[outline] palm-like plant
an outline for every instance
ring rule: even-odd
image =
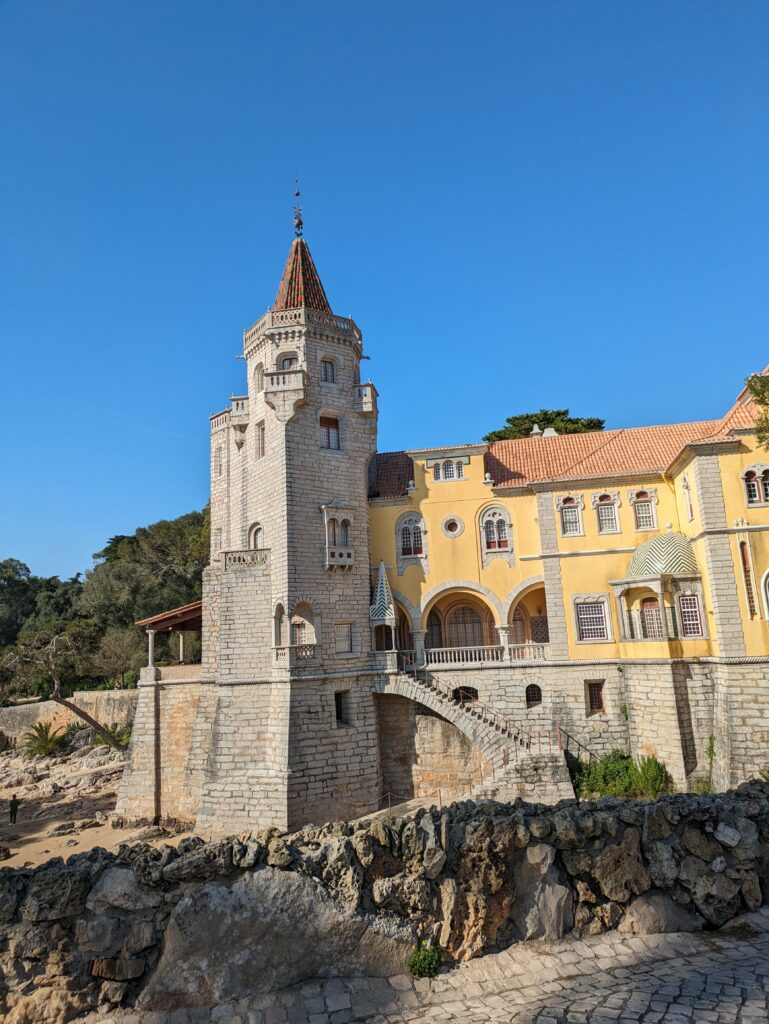
[[[22,737],[21,746],[25,755],[29,757],[52,754],[58,747],[64,737],[64,732],[59,729],[52,729],[51,723],[39,722]]]

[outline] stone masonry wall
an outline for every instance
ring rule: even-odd
[[[769,784],[754,782],[720,796],[672,796],[653,802],[608,800],[580,803],[566,800],[554,808],[525,803],[463,802],[409,816],[309,827],[288,836],[270,830],[206,844],[193,836],[174,847],[122,846],[116,855],[97,849],[30,869],[0,869],[0,921],[6,938],[0,950],[0,1014],[6,1024],[60,1024],[93,1009],[103,1014],[118,1005],[152,1011],[199,1009],[282,988],[316,975],[402,973],[415,937],[439,943],[450,958],[462,961],[513,942],[558,939],[567,933],[595,935],[614,927],[626,932],[685,931],[718,926],[769,901]]]
[[[457,728],[437,714],[405,698],[393,695],[381,695],[376,698],[383,793],[390,792],[401,798],[435,798],[439,794],[442,801],[461,798],[469,794],[492,775],[491,764],[477,751]]]
[[[67,709],[52,701],[27,703],[0,709],[0,733],[14,744],[38,723],[50,723],[54,729],[64,728],[71,722],[83,721]],[[133,722],[139,693],[133,690],[77,691],[69,700],[88,713],[99,722],[108,726],[116,724],[123,728]]]

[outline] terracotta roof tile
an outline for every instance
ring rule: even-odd
[[[272,310],[284,310],[305,306],[311,309],[329,313],[332,312],[308,247],[303,238],[295,238],[292,244]]]
[[[393,498],[403,496],[406,492],[409,481],[414,477],[413,463],[410,457],[403,451],[379,453],[375,456],[375,462],[369,489],[369,498]]]
[[[538,481],[587,479],[631,474],[658,473],[664,471],[686,444],[709,434],[715,429],[719,421],[703,421],[694,423],[622,429],[551,437],[537,437],[491,443],[486,459],[486,468],[497,486],[516,486]]]

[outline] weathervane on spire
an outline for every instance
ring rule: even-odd
[[[294,194],[296,202],[294,208],[294,228],[296,238],[301,238],[303,233],[303,225],[302,212],[299,200],[301,193],[298,186],[298,180],[296,178]]]

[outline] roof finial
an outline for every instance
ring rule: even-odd
[[[295,238],[301,238],[303,233],[303,223],[301,205],[300,207],[299,200],[301,194],[298,183],[298,178],[296,178],[294,194],[296,202],[294,208],[294,222]]]

